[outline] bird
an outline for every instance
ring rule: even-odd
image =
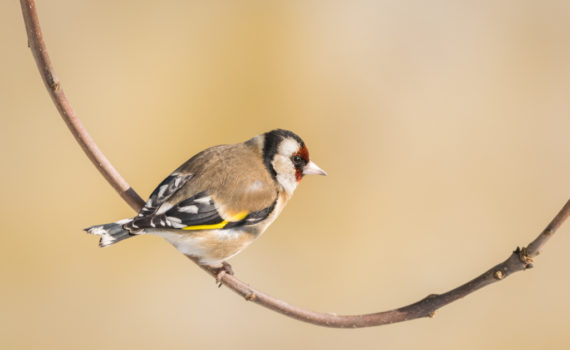
[[[203,265],[218,269],[230,266],[226,261],[240,252],[258,238],[280,214],[305,175],[328,175],[310,159],[308,150],[303,140],[291,130],[276,129],[256,136],[242,143],[215,146],[199,152],[184,163],[158,185],[138,214],[134,217],[107,224],[91,226],[84,230],[89,233],[100,236],[99,247],[105,247],[134,236],[151,235],[162,237],[181,252]]]

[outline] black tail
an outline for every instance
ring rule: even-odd
[[[102,236],[99,242],[99,247],[105,247],[113,244],[133,236],[129,231],[124,229],[123,225],[133,220],[131,219],[126,219],[111,223],[102,225],[92,226],[83,230],[89,233]]]

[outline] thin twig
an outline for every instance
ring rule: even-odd
[[[210,274],[219,279],[222,283],[247,300],[298,320],[321,326],[344,328],[356,328],[382,325],[424,317],[433,317],[436,310],[485,286],[503,279],[515,272],[530,268],[534,257],[570,214],[570,199],[538,237],[525,248],[517,249],[503,262],[495,266],[474,279],[458,287],[443,294],[433,294],[415,303],[397,309],[375,313],[359,315],[338,315],[326,313],[319,313],[297,307],[263,293],[249,286],[235,277],[226,273],[219,275],[217,270],[205,266],[199,265]],[[140,210],[145,203],[120,175],[99,149],[76,116],[55,75],[43,40],[35,7],[34,0],[20,0],[28,36],[28,44],[32,51],[43,80],[59,112],[83,150],[110,184],[135,211]]]
[[[359,315],[339,315],[324,313],[319,313],[297,307],[263,293],[249,286],[231,275],[223,275],[222,280],[225,285],[241,296],[248,300],[293,318],[317,325],[338,328],[356,328],[376,326],[399,322],[425,317],[433,317],[436,310],[481,288],[506,278],[512,273],[531,268],[532,258],[539,254],[538,250],[570,214],[570,201],[569,199],[562,209],[537,238],[529,244],[528,248],[517,249],[503,262],[493,267],[474,279],[454,289],[442,294],[432,294],[417,302],[397,309],[375,313]],[[200,266],[215,277],[216,271],[205,266]]]

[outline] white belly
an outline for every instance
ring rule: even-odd
[[[198,258],[200,263],[205,265],[218,266],[224,261],[238,254],[264,232],[267,227],[274,221],[281,212],[287,202],[288,196],[282,193],[278,198],[275,208],[271,214],[262,222],[256,225],[236,228],[232,229],[224,229],[197,231],[173,230],[169,231],[147,230],[143,233],[155,235],[162,237],[177,248],[181,253],[193,257]]]

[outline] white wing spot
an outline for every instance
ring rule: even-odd
[[[170,225],[174,228],[182,228],[187,226],[185,225],[180,223],[172,222],[171,224],[173,225]]]
[[[188,205],[190,206],[179,207],[178,210],[179,211],[181,212],[194,214],[198,213],[198,207],[195,205]]]
[[[211,199],[211,197],[209,196],[206,197],[198,198],[194,200],[194,202],[208,204]]]
[[[159,215],[164,213],[173,207],[171,203],[163,203],[156,212],[156,215]]]
[[[180,218],[176,217],[167,216],[166,219],[169,224],[169,226],[171,226],[174,228],[182,228],[187,226],[183,224]]]
[[[168,187],[168,185],[166,184],[162,186],[161,186],[157,195],[157,197],[161,197],[165,194],[164,193]]]
[[[166,219],[171,222],[176,223],[180,223],[182,222],[180,218],[177,217],[167,216]]]

